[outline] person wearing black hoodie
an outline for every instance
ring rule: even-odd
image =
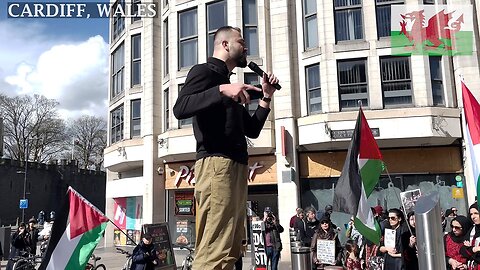
[[[153,270],[157,264],[156,260],[157,256],[155,248],[151,234],[144,234],[141,241],[135,248],[132,253],[132,264],[129,270]]]
[[[468,233],[471,229],[472,225],[471,221],[467,217],[459,215],[459,216],[454,217],[450,223],[451,231],[447,233],[444,237],[445,256],[447,268],[448,270],[461,269],[467,269],[467,259],[460,254],[461,247],[463,246],[465,240],[468,240]]]
[[[471,229],[467,234],[467,239],[464,244],[460,249],[460,254],[466,258],[467,258],[467,265],[469,270],[480,270],[480,214],[478,208],[477,202],[474,202],[469,208],[470,219],[472,220],[474,226]]]
[[[415,215],[414,211],[410,211],[412,212],[407,213],[407,224],[410,229],[409,232],[411,233],[404,233],[402,238],[403,246],[405,247],[403,255],[405,264],[405,268],[409,270],[419,270],[417,251],[416,232],[416,228]]]

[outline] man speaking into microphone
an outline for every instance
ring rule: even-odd
[[[248,163],[247,143],[245,137],[254,138],[258,137],[270,111],[270,104],[278,79],[272,74],[263,74],[262,89],[242,83],[230,83],[229,76],[235,67],[246,68],[247,47],[238,27],[225,26],[218,29],[214,36],[214,48],[213,57],[209,57],[206,63],[193,66],[187,76],[185,83],[173,108],[174,115],[178,120],[193,117],[193,128],[196,141],[195,185],[196,211],[196,251],[193,270],[214,270],[221,269],[231,270],[240,254],[242,240],[246,239],[244,224],[246,210]],[[264,92],[256,112],[251,117],[243,105],[250,102],[250,96],[247,91]]]

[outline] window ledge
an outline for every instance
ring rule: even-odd
[[[117,47],[117,43],[121,42],[122,40],[123,42],[123,38],[126,34],[125,27],[122,31],[121,35],[120,33],[115,39],[114,38],[110,44],[111,45],[110,48],[112,48]]]
[[[110,100],[109,106],[111,106],[116,103],[120,100],[124,98],[125,96],[125,91],[123,91],[123,92],[114,97]]]
[[[302,53],[302,58],[303,60],[308,58],[320,55],[323,53],[322,48],[323,47],[317,47],[315,48],[311,48],[303,52]]]
[[[366,50],[370,49],[370,43],[364,40],[354,40],[352,41],[341,41],[334,45],[334,52],[357,51],[360,50]]]
[[[129,90],[129,94],[139,93],[143,92],[143,86],[141,85],[136,85],[132,87]]]
[[[130,24],[129,29],[132,30],[140,28],[143,26],[143,20],[139,19],[141,20],[138,20]]]
[[[391,41],[390,37],[384,37],[380,38],[377,42],[377,49],[386,48],[390,48],[391,46]]]
[[[190,67],[181,68],[181,69],[177,71],[176,77],[178,78],[187,76],[188,73],[193,66],[188,66]]]

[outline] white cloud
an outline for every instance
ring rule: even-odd
[[[56,99],[60,104],[60,113],[64,118],[76,117],[83,114],[96,115],[106,115],[107,109],[108,69],[108,45],[102,37],[98,35],[81,42],[70,42],[66,40],[49,40],[40,34],[33,32],[25,34],[15,26],[0,22],[0,35],[8,32],[7,37],[11,37],[11,41],[0,45],[1,54],[0,61],[5,64],[0,72],[0,91],[7,91],[8,95],[23,94],[41,94],[49,98]],[[18,35],[11,33],[18,30]],[[9,31],[4,30],[9,27]]]

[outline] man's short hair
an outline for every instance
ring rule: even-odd
[[[305,208],[305,211],[306,213],[311,212],[316,214],[316,209],[313,207],[309,207]]]
[[[214,35],[214,43],[217,43],[217,36],[223,33],[229,33],[233,31],[239,31],[237,32],[241,33],[241,29],[237,27],[227,26],[223,26],[218,29],[217,30]]]

